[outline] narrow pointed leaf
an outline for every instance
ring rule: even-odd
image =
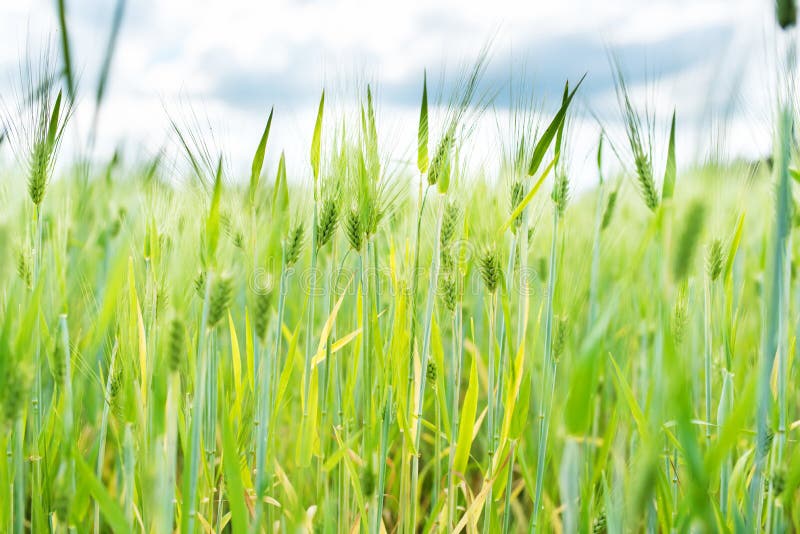
[[[81,456],[81,454],[74,454],[76,473],[81,485],[88,488],[89,492],[98,503],[102,514],[112,531],[118,533],[126,533],[131,532],[122,508],[111,496],[100,480],[97,478]]]
[[[234,534],[245,534],[248,530],[248,517],[245,505],[245,491],[240,468],[240,460],[233,431],[228,417],[223,414],[221,418],[222,426],[223,464],[226,483],[226,491],[231,513],[231,525]]]
[[[218,245],[220,229],[220,207],[222,188],[222,156],[218,161],[213,192],[208,217],[206,223],[205,241],[206,247],[206,253],[205,260],[208,264],[212,262]]]
[[[59,125],[59,119],[62,101],[62,92],[59,90],[51,115],[48,128],[47,137],[47,145],[51,150],[58,135]]]
[[[63,71],[62,73],[67,85],[68,96],[73,102],[75,99],[75,86],[72,65],[69,36],[66,17],[66,0],[58,0],[57,6],[58,8],[58,17],[60,34]]]
[[[423,81],[423,89],[418,130],[418,148],[417,163],[420,174],[427,172],[429,163],[428,148],[428,109],[427,86],[427,74],[425,70]]]
[[[251,205],[255,205],[255,199],[258,186],[265,156],[266,147],[270,131],[274,108],[271,108],[266,125],[257,148],[252,162],[249,192],[249,198]]]
[[[677,173],[676,168],[675,145],[675,133],[676,117],[675,112],[673,112],[671,124],[667,159],[662,191],[662,198],[667,199],[673,197]]]
[[[473,356],[470,371],[468,386],[459,422],[458,434],[455,453],[454,468],[456,473],[464,473],[467,465],[473,438],[473,428],[477,411],[477,407],[479,390],[478,375],[476,359]]]
[[[320,101],[315,125],[311,147],[310,158],[315,182],[319,177],[320,156],[321,136],[323,115],[325,95],[323,90]]]
[[[537,171],[549,147],[565,119],[568,108],[576,92],[579,88],[585,78],[585,74],[572,91],[562,103],[562,105],[548,126],[535,146],[528,169],[528,176],[533,176]]]
[[[273,192],[272,203],[272,215],[275,217],[287,209],[289,204],[289,195],[286,174],[285,154],[282,151],[280,158]]]

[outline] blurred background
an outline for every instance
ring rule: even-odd
[[[370,83],[377,96],[379,128],[391,159],[400,166],[413,160],[423,72],[427,69],[431,98],[444,94],[487,44],[491,43],[483,90],[493,98],[470,142],[469,165],[492,175],[499,131],[507,124],[509,107],[521,97],[532,98],[537,108],[549,113],[557,107],[564,82],[588,74],[580,92],[571,129],[573,181],[584,187],[596,181],[592,154],[601,128],[620,147],[624,139],[609,58],[618,59],[632,94],[655,114],[656,140],[667,137],[669,116],[676,108],[679,165],[732,157],[759,158],[770,151],[775,63],[781,61],[772,3],[768,0],[702,0],[519,1],[441,0],[422,2],[372,2],[348,0],[258,2],[246,0],[67,0],[64,5],[79,104],[74,128],[86,133],[92,120],[96,88],[116,15],[120,27],[99,120],[94,158],[108,158],[117,148],[125,160],[149,157],[171,146],[169,117],[184,116],[188,108],[213,126],[215,140],[229,155],[230,168],[244,176],[271,106],[275,112],[266,165],[274,169],[281,149],[286,151],[289,172],[296,180],[309,176],[308,151],[319,94],[324,87],[333,106],[348,112]],[[11,98],[19,73],[20,59],[38,51],[48,40],[57,56],[60,46],[58,0],[14,0],[0,5],[0,98]],[[657,169],[664,154],[654,154]]]

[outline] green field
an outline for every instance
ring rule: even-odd
[[[761,162],[727,161],[687,164],[675,150],[675,117],[658,123],[630,98],[620,67],[612,60],[619,107],[628,134],[615,142],[601,134],[591,177],[571,175],[571,128],[581,89],[579,75],[565,86],[561,106],[544,113],[534,102],[514,107],[508,127],[499,128],[497,156],[482,173],[467,164],[472,129],[491,104],[479,86],[488,60],[484,53],[440,105],[428,107],[429,79],[420,79],[419,127],[413,155],[399,166],[379,140],[380,122],[369,86],[356,96],[358,114],[335,114],[321,97],[303,174],[290,176],[269,119],[253,146],[251,173],[238,174],[198,121],[173,120],[172,143],[181,161],[153,158],[101,161],[64,149],[72,136],[75,87],[65,46],[22,64],[17,101],[4,98],[0,214],[0,444],[8,453],[0,468],[0,532],[592,532],[792,532],[800,529],[800,379],[795,366],[800,297],[792,234],[800,222],[794,201],[799,178],[794,106],[777,102],[772,157]]]

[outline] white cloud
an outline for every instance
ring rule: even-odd
[[[563,79],[590,70],[582,103],[600,114],[610,130],[618,129],[617,113],[606,106],[613,103],[605,46],[624,51],[633,81],[640,81],[644,64],[650,75],[660,76],[652,103],[666,114],[676,105],[683,130],[678,139],[693,139],[688,149],[698,146],[699,124],[707,111],[709,86],[723,94],[739,83],[729,74],[745,67],[740,108],[731,124],[730,146],[750,154],[767,149],[769,143],[745,142],[754,130],[747,131],[744,112],[757,117],[769,112],[768,93],[747,75],[753,69],[763,74],[764,61],[753,67],[751,59],[770,41],[771,3],[764,0],[620,0],[604,2],[577,0],[559,2],[500,0],[448,0],[397,2],[368,2],[360,0],[276,0],[262,3],[248,0],[129,0],[102,118],[101,151],[108,153],[122,139],[158,150],[168,129],[164,108],[177,109],[182,98],[225,122],[230,153],[244,166],[270,106],[276,105],[276,119],[270,143],[274,158],[277,147],[286,147],[292,165],[302,170],[320,88],[352,87],[351,77],[376,83],[385,124],[393,125],[387,137],[402,144],[394,153],[406,153],[415,141],[416,100],[425,66],[434,84],[446,64],[450,76],[494,35],[493,65],[488,74],[493,83],[504,84],[512,70],[516,78],[523,69],[540,81],[540,95],[553,104]],[[103,55],[114,2],[110,0],[67,0],[73,49],[84,95],[80,123],[86,129],[97,70]],[[34,42],[58,31],[51,0],[20,0],[0,6],[0,74],[13,75],[27,36]],[[579,152],[589,153],[595,134],[591,117],[581,121],[588,133],[576,135]],[[494,118],[481,127],[483,146],[491,146]],[[727,77],[729,88],[714,83]]]

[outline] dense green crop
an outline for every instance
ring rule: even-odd
[[[794,115],[785,110],[776,116],[774,163],[699,165],[677,172],[674,114],[668,139],[657,139],[652,117],[638,112],[619,73],[616,88],[627,135],[614,151],[628,170],[613,178],[604,174],[604,136],[597,149],[598,187],[576,193],[570,165],[569,120],[581,83],[566,84],[560,107],[544,118],[524,99],[501,132],[495,170],[478,177],[462,162],[476,118],[490,103],[478,89],[486,55],[461,80],[441,114],[429,112],[427,75],[423,81],[416,161],[400,167],[383,156],[372,91],[366,88],[356,117],[331,116],[320,98],[305,177],[288,176],[283,154],[274,179],[264,174],[265,154],[276,152],[271,111],[255,150],[250,177],[234,176],[223,154],[209,148],[201,128],[173,122],[175,144],[187,160],[188,175],[155,159],[143,166],[81,162],[54,176],[63,136],[70,131],[74,93],[66,31],[63,27],[64,77],[54,76],[50,62],[27,67],[20,106],[7,106],[0,149],[11,151],[19,164],[2,169],[0,200],[0,291],[0,444],[8,453],[0,468],[0,530],[10,532],[244,532],[313,530],[323,532],[630,532],[780,532],[800,529],[800,452],[797,447],[800,389],[795,367],[798,285],[793,251],[795,159]],[[96,99],[99,110],[108,69],[106,64]],[[659,150],[665,155],[666,169],[654,168]]]

